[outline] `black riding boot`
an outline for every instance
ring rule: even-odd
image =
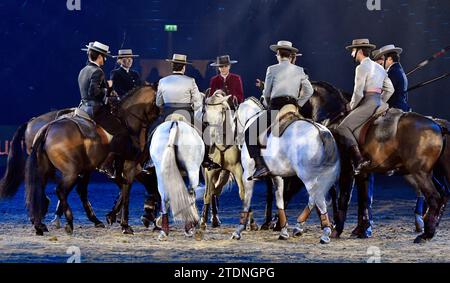
[[[221,168],[221,166],[213,161],[209,156],[210,150],[210,146],[206,145],[205,146],[205,152],[203,162],[202,160],[202,165],[203,167],[208,169],[209,170],[217,169]]]
[[[263,158],[260,154],[260,150],[258,146],[256,145],[249,145],[248,148],[249,154],[252,159],[254,159],[255,163],[255,171],[253,175],[254,176],[249,177],[248,180],[264,178],[270,175],[270,171],[267,167]]]
[[[114,162],[116,159],[116,154],[112,152],[110,152],[103,163],[99,169],[99,171],[106,174],[109,178],[114,179],[118,176],[116,176],[116,171],[114,166]]]
[[[354,175],[359,175],[363,169],[370,165],[371,161],[369,160],[365,160],[362,155],[360,151],[358,146],[351,146],[350,148],[352,156],[353,156],[354,170]]]

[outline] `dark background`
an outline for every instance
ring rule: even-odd
[[[188,59],[197,60],[213,59],[220,54],[229,54],[240,63],[233,66],[233,71],[242,75],[246,96],[260,96],[253,84],[256,78],[264,78],[266,67],[276,62],[274,55],[269,49],[269,45],[281,39],[291,40],[304,56],[297,63],[308,69],[311,79],[327,81],[348,91],[352,91],[354,66],[350,55],[344,48],[354,38],[367,37],[380,47],[392,43],[404,48],[402,63],[406,71],[450,43],[450,0],[381,0],[381,11],[368,11],[365,0],[206,0],[188,1],[174,0],[168,1],[134,0],[81,0],[81,11],[69,11],[66,7],[66,0],[55,1],[43,0],[2,0],[0,4],[0,60],[1,98],[0,125],[17,125],[36,115],[55,109],[77,106],[79,102],[77,77],[86,60],[85,53],[79,50],[90,41],[98,40],[109,45],[114,53],[122,46],[131,48],[144,59],[165,59],[173,52],[188,54]],[[446,79],[410,93],[410,104],[415,111],[425,114],[450,119],[450,93],[450,80]],[[410,77],[410,86],[450,70],[450,54],[446,54]],[[215,70],[209,67],[204,78],[192,68],[189,72],[198,79],[199,87],[204,90]],[[168,47],[168,33],[164,31],[164,24],[178,24],[178,31],[173,33],[173,51]],[[108,60],[105,67],[107,75],[114,66],[114,60]],[[150,82],[158,79],[154,72],[146,78]],[[140,63],[136,59],[135,66],[138,70]]]

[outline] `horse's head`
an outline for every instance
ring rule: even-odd
[[[125,121],[128,128],[134,131],[139,132],[143,127],[147,127],[151,123],[158,117],[159,113],[159,109],[156,105],[156,92],[153,87],[149,86],[141,86],[143,87],[138,87],[128,92],[126,96],[121,100],[120,107],[120,114]]]
[[[216,90],[213,95],[208,97],[205,102],[205,112],[203,117],[204,121],[210,125],[221,126],[225,121],[228,110],[229,113],[231,109],[228,100],[229,102],[230,95],[226,95],[222,90]]]
[[[323,123],[328,120],[328,122],[332,121],[338,117],[345,112],[346,106],[348,101],[343,95],[341,91],[330,84],[326,82],[318,81],[320,82],[312,82],[314,90],[314,94],[310,99],[308,103],[310,107],[311,111],[311,117],[315,122]]]
[[[253,97],[249,97],[249,98],[239,105],[239,107],[236,113],[236,123],[237,139],[239,144],[243,144],[243,137],[246,126],[249,121],[255,119],[258,115],[265,108],[262,104],[257,98]]]

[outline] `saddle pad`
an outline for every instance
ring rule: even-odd
[[[372,126],[376,126],[375,131],[375,136],[378,141],[382,142],[387,141],[392,137],[396,135],[397,130],[398,122],[400,118],[404,113],[403,111],[395,108],[391,108],[387,110],[383,109],[377,111],[374,116],[361,126],[354,131],[354,135],[357,139],[360,145],[364,145],[366,141],[366,137],[369,130]]]

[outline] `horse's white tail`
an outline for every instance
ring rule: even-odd
[[[178,123],[174,122],[169,133],[168,145],[163,153],[161,165],[162,169],[162,176],[165,189],[169,197],[170,207],[173,215],[174,221],[194,222],[198,222],[199,218],[195,203],[195,195],[191,195],[187,190],[185,183],[182,177],[176,161],[175,147],[174,146],[178,130]]]

